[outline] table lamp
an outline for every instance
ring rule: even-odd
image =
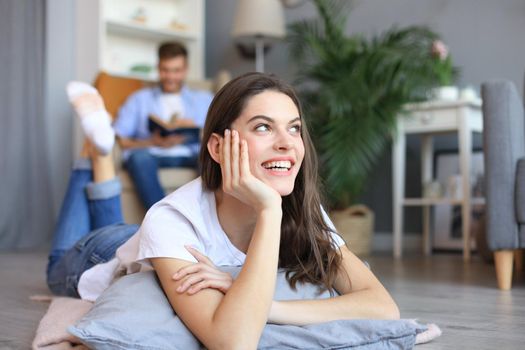
[[[248,47],[255,46],[255,50],[256,72],[264,72],[264,52],[265,46],[285,37],[285,31],[284,16],[282,6],[280,0],[238,0],[237,3],[233,26],[232,30],[232,34],[237,44],[244,48]]]

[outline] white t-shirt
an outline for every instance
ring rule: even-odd
[[[216,266],[240,266],[244,264],[246,255],[232,244],[220,225],[217,214],[215,197],[214,193],[203,189],[201,179],[197,178],[169,195],[154,205],[148,212],[139,230],[124,244],[117,250],[116,257],[107,263],[96,265],[81,275],[78,286],[78,292],[82,299],[94,301],[111,283],[117,277],[126,274],[152,269],[148,258],[163,257],[176,258],[193,262],[197,262],[195,258],[186,250],[185,245],[191,245],[208,257]],[[333,234],[334,242],[338,247],[345,243],[339,235]],[[323,215],[327,224],[335,231],[333,224],[323,210]]]
[[[180,119],[185,116],[185,110],[182,98],[180,93],[162,93],[159,98],[162,113],[159,117],[165,121],[170,121],[173,115],[177,115]],[[150,147],[150,153],[156,156],[163,157],[188,157],[192,155],[190,148],[186,145],[176,145],[170,148]]]

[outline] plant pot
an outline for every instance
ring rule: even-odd
[[[331,218],[339,234],[345,241],[349,249],[355,254],[359,256],[370,255],[374,223],[374,214],[369,208],[363,205],[355,205],[342,210],[336,210],[331,212]]]
[[[432,97],[437,100],[451,101],[458,100],[459,96],[459,90],[457,86],[439,86],[441,87],[437,87],[432,90]]]

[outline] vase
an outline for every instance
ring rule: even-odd
[[[432,98],[438,100],[449,101],[453,101],[458,99],[459,97],[459,90],[457,86],[439,86],[441,87],[437,87],[432,90]]]
[[[347,244],[348,249],[358,256],[366,256],[370,254],[373,233],[374,221],[374,214],[369,208],[363,205],[354,205],[342,210],[335,210],[330,213],[330,216],[339,234]]]

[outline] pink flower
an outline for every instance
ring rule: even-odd
[[[440,60],[445,60],[448,56],[448,49],[446,45],[440,40],[435,40],[432,44],[431,52],[434,57],[439,57]]]

